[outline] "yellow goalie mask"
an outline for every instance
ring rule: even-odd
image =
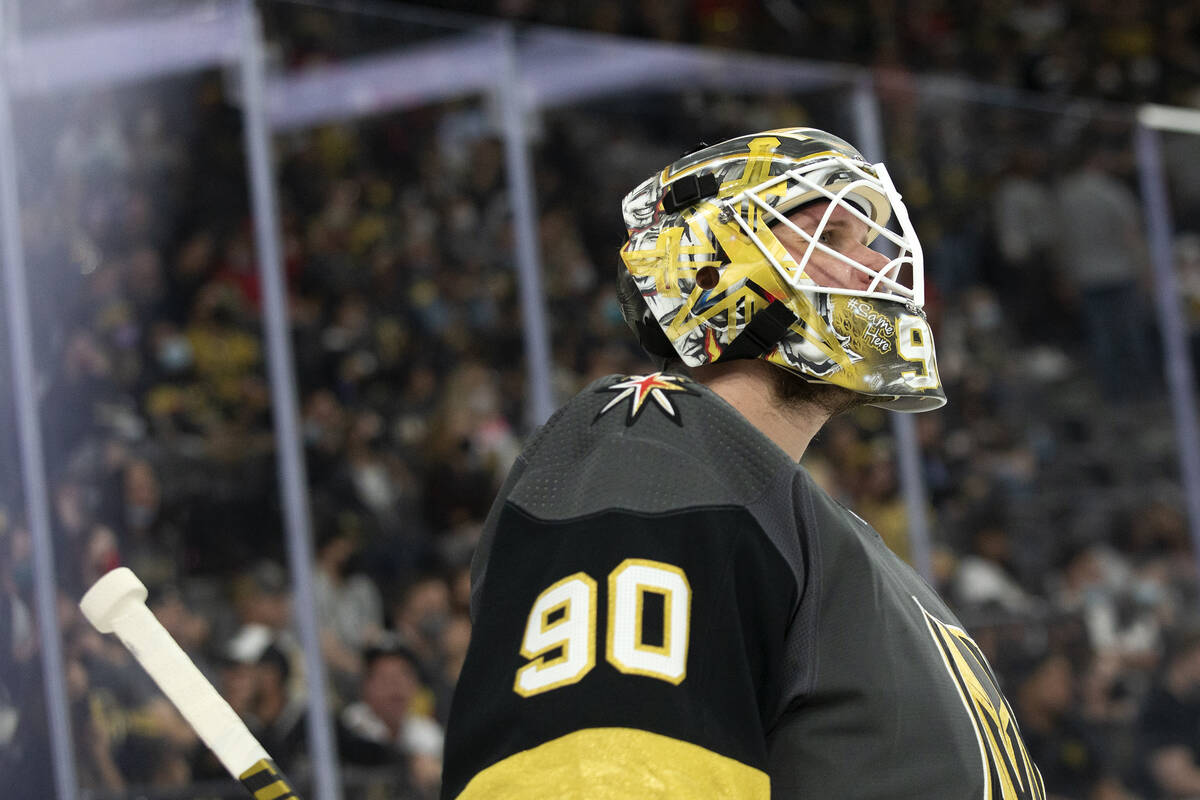
[[[938,375],[931,332],[924,315],[923,254],[906,210],[883,164],[869,164],[848,142],[813,128],[791,128],[743,136],[689,153],[642,183],[624,198],[622,209],[629,238],[623,248],[618,289],[624,316],[650,354],[666,359],[678,358],[689,366],[741,358],[762,358],[814,382],[828,382],[872,397],[872,404],[902,411],[929,411],[946,403]],[[878,236],[890,243],[894,257],[868,247]],[[893,217],[898,233],[886,227]]]

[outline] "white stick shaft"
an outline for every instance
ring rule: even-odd
[[[112,620],[113,631],[158,685],[204,742],[209,747],[232,776],[239,777],[256,762],[270,757],[231,707],[218,693],[147,607],[141,601],[127,604],[121,615]]]

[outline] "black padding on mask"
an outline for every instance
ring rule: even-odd
[[[654,318],[632,276],[624,266],[618,266],[617,289],[617,297],[624,319],[635,334],[641,346],[650,356],[663,361],[673,361],[679,358],[672,344]]]
[[[647,308],[646,318],[638,323],[637,330],[642,347],[649,355],[668,362],[678,360],[679,356],[660,326],[651,319]]]
[[[782,302],[774,300],[764,309],[756,314],[742,331],[723,351],[717,361],[721,362],[739,359],[757,358],[775,347],[788,332],[791,325],[797,320],[797,316]]]
[[[667,189],[663,197],[662,203],[664,211],[668,213],[673,213],[694,204],[707,197],[716,195],[720,189],[715,175],[709,172],[705,172],[686,176],[675,181]]]

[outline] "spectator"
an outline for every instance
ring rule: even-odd
[[[451,605],[451,595],[449,586],[440,574],[428,573],[419,576],[406,586],[395,607],[394,618],[395,629],[421,661],[422,665],[428,665],[437,661],[438,641],[450,617]]]
[[[429,439],[430,460],[426,477],[428,512],[436,532],[448,532],[468,523],[483,521],[492,497],[516,456],[516,439],[507,420],[501,411],[499,382],[494,372],[476,361],[461,365],[448,379],[442,404],[434,420]]]
[[[0,512],[4,518],[0,520],[0,774],[4,774],[6,784],[17,797],[36,797],[50,781],[49,737],[42,705],[43,691],[41,669],[37,663],[38,647],[33,627],[34,619],[21,593],[14,571],[28,569],[28,559],[22,552],[29,537],[24,527]]]
[[[148,460],[131,457],[123,468],[123,524],[121,528],[122,556],[124,562],[148,585],[161,585],[177,582],[179,575],[187,570],[187,554],[180,530],[163,516],[161,483],[155,468]]]
[[[229,646],[236,652],[260,653],[264,642],[268,642],[284,653],[291,665],[298,666],[301,662],[299,647],[292,628],[292,614],[291,593],[285,571],[278,563],[265,559],[232,580],[232,605],[236,620],[234,632],[228,638]],[[295,678],[300,670],[292,669],[290,674]],[[253,661],[252,656],[241,659]]]
[[[1062,561],[1061,580],[1056,599],[1059,610],[1081,614],[1091,645],[1097,652],[1117,657],[1126,668],[1148,670],[1157,662],[1160,645],[1161,625],[1172,617],[1172,598],[1167,583],[1165,570],[1150,562],[1136,570],[1120,552],[1104,543],[1093,543],[1068,550]]]
[[[439,722],[444,725],[449,715],[452,693],[462,669],[470,639],[472,629],[469,615],[464,611],[456,611],[451,617],[441,638],[440,655],[436,679],[432,681],[436,688],[443,688],[442,692],[437,695],[435,713]]]
[[[1038,602],[1017,581],[1011,570],[1011,550],[1009,533],[1003,521],[995,519],[981,519],[973,534],[972,553],[961,558],[953,582],[952,596],[959,608],[977,611],[1006,613],[1010,615],[1026,615],[1038,608]]]
[[[242,631],[222,649],[218,683],[222,696],[246,723],[251,732],[286,773],[296,774],[307,769],[306,748],[306,703],[303,695],[295,690],[288,658],[273,641],[271,633],[263,628]],[[224,768],[206,747],[195,749],[192,760],[192,770],[196,780],[214,780],[225,776]]]
[[[345,729],[359,739],[385,746],[391,754],[402,759],[413,785],[425,795],[433,796],[440,781],[443,735],[441,727],[429,717],[416,713],[414,708],[421,690],[422,665],[415,653],[395,638],[364,652],[365,670],[361,701],[347,706],[339,717]]]
[[[1133,800],[1112,769],[1112,762],[1100,746],[1098,734],[1074,712],[1076,676],[1072,662],[1062,653],[1051,651],[1030,659],[1019,668],[1015,683],[1015,709],[1029,754],[1041,771],[1049,799],[1079,798],[1083,800]]]
[[[1064,178],[1058,188],[1057,205],[1059,259],[1066,279],[1078,298],[1083,324],[1081,332],[1092,370],[1106,400],[1127,401],[1142,393],[1152,374],[1151,351],[1147,340],[1143,293],[1147,257],[1141,231],[1137,198],[1113,173],[1113,155],[1104,145],[1092,140],[1084,144],[1084,151],[1077,166]]]
[[[1044,337],[1046,324],[1056,325],[1062,314],[1057,311],[1063,307],[1063,286],[1053,258],[1058,228],[1055,217],[1057,210],[1047,180],[1049,164],[1044,150],[1022,145],[1010,157],[1007,173],[1002,178],[992,198],[993,225],[1001,268],[996,276],[995,283],[998,289],[1016,302],[1015,316],[1018,330],[1027,338],[1035,332]],[[1030,292],[1024,289],[1035,283],[1040,291]]]
[[[352,561],[361,548],[361,532],[357,517],[349,512],[342,512],[336,519],[323,523],[318,534],[314,590],[322,653],[339,693],[344,697],[352,695],[362,676],[361,653],[380,638],[383,630],[383,604],[379,589],[365,574],[350,572]]]
[[[1137,737],[1139,748],[1136,779],[1139,787],[1148,798],[1176,798],[1200,795],[1200,668],[1200,630],[1194,621],[1176,631],[1164,660],[1164,665],[1143,704],[1138,722]]]
[[[257,695],[252,718],[255,735],[287,773],[298,773],[300,756],[306,748],[305,720],[307,707],[303,695],[293,691],[290,679],[291,668],[287,656],[272,644],[268,644],[258,656],[254,664],[257,686]]]
[[[126,783],[124,776],[117,765],[109,726],[88,702],[89,688],[88,671],[79,660],[70,660],[66,666],[66,681],[71,708],[73,732],[77,740],[77,748],[82,755],[80,780],[84,786],[95,789],[124,790]]]
[[[332,390],[320,387],[305,398],[303,410],[302,431],[304,436],[306,461],[310,483],[323,487],[332,478],[340,464],[342,451],[345,446],[346,430],[345,410]]]
[[[1190,232],[1177,235],[1174,244],[1174,259],[1181,300],[1187,324],[1191,351],[1193,374],[1200,374],[1200,324],[1200,232]],[[1200,201],[1196,205],[1200,209]]]

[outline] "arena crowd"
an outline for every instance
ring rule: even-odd
[[[1131,148],[1130,102],[1200,103],[1200,2],[1017,0],[984,4],[979,14],[947,0],[806,3],[698,2],[556,4],[503,0],[488,11],[514,21],[862,64],[875,70],[891,167],[923,238],[947,408],[916,417],[934,544],[935,579],[990,657],[1055,798],[1171,797],[1146,765],[1183,735],[1170,724],[1200,686],[1200,594],[1181,494]],[[88,797],[219,797],[240,792],[115,640],[94,633],[75,609],[81,592],[114,565],[130,565],[151,589],[150,606],[294,779],[308,775],[305,688],[286,561],[240,114],[219,73],[23,104],[16,124],[22,163],[23,242],[30,283],[62,628],[77,768]],[[347,797],[436,797],[442,728],[470,634],[468,564],[484,515],[530,427],[503,148],[487,104],[474,98],[275,137],[284,260],[314,534],[317,612]],[[768,96],[747,92],[619,97],[543,112],[531,147],[557,401],[604,374],[650,371],[612,297],[622,193],[695,141],[811,122],[853,139],[844,92]],[[0,396],[0,769],[14,797],[41,797],[53,779],[32,587],[31,540],[22,498],[11,396]],[[887,414],[865,407],[829,426],[804,465],[907,557],[912,549]],[[283,3],[262,6],[283,69],[351,57],[343,44],[373,18]],[[1172,166],[1179,278],[1200,333],[1200,200],[1196,143],[1180,136],[1164,142]],[[1025,105],[966,102],[946,89],[964,78],[1041,94]],[[438,3],[472,13],[477,3]],[[143,8],[110,0],[106,10]]]

